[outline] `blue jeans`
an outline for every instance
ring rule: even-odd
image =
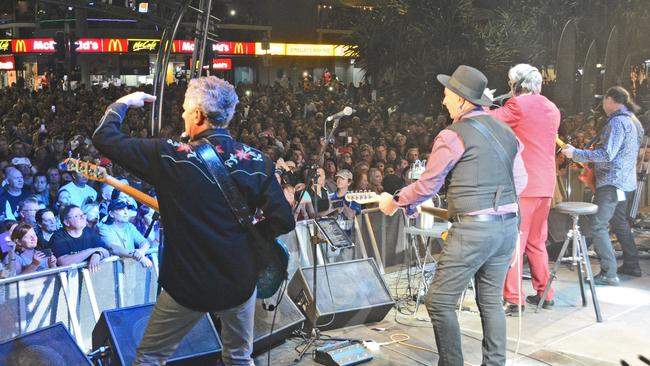
[[[184,307],[176,302],[167,292],[163,291],[158,298],[146,329],[137,351],[133,365],[164,365],[167,359],[172,356],[177,347],[186,334],[191,330],[204,314]],[[254,366],[251,356],[253,350],[254,330],[254,318],[256,291],[253,291],[252,296],[242,304],[231,309],[215,312],[220,319],[222,325],[221,338],[223,345],[222,357],[225,365],[239,365]]]
[[[616,187],[608,185],[596,189],[595,196],[595,204],[598,205],[598,212],[589,218],[591,223],[594,248],[600,259],[601,272],[608,276],[617,276],[617,263],[615,255],[608,230],[611,224],[612,231],[616,236],[622,248],[625,265],[634,268],[639,266],[638,252],[632,234],[627,217],[628,199],[632,197],[634,192],[626,192],[626,200],[622,201],[618,201]]]
[[[506,274],[514,253],[518,228],[518,218],[514,217],[500,222],[466,222],[454,223],[444,244],[436,273],[428,292],[426,304],[433,326],[436,344],[439,352],[438,366],[463,366],[460,329],[456,313],[457,304],[463,291],[467,288],[471,278],[475,277],[476,299],[480,311],[483,331],[483,341],[482,346],[483,358],[482,365],[506,365],[506,335],[505,316],[502,304],[502,295]]]

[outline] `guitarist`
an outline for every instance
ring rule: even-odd
[[[483,95],[488,79],[477,69],[462,65],[450,76],[438,75],[438,80],[445,86],[443,103],[454,121],[452,125],[439,133],[434,142],[425,170],[417,181],[402,189],[398,196],[381,201],[379,207],[383,213],[392,214],[398,206],[410,208],[430,198],[437,193],[448,175],[447,195],[449,206],[449,220],[453,223],[443,247],[437,270],[427,295],[426,304],[432,323],[439,356],[438,366],[463,365],[460,330],[456,313],[457,303],[472,278],[476,278],[476,293],[483,325],[483,365],[506,365],[506,323],[502,303],[503,284],[512,258],[518,233],[517,194],[525,187],[527,178],[521,154],[522,147],[512,130],[505,124],[488,115],[481,106],[492,105],[492,100]],[[485,130],[477,127],[478,122]],[[494,146],[502,146],[499,151]]]
[[[215,313],[222,321],[223,360],[226,365],[252,365],[253,331],[257,269],[255,247],[251,234],[239,224],[221,192],[191,146],[168,139],[146,139],[130,137],[120,131],[120,126],[129,108],[142,107],[145,102],[153,102],[156,98],[140,91],[122,97],[108,107],[93,137],[94,146],[112,160],[156,188],[166,238],[159,279],[163,290],[158,298],[135,358],[134,365],[161,365],[172,355],[179,343],[205,312]],[[251,210],[262,209],[266,218],[256,225],[265,237],[272,238],[292,230],[295,225],[290,208],[274,175],[273,163],[260,152],[234,140],[226,129],[233,115],[238,98],[232,85],[221,79],[211,76],[191,80],[188,85],[183,106],[184,131],[193,141],[208,140],[219,153]]]
[[[634,114],[638,109],[625,89],[619,86],[609,88],[603,100],[603,108],[609,119],[599,136],[597,147],[592,150],[581,150],[568,145],[561,151],[565,156],[577,162],[593,162],[596,181],[594,203],[598,205],[598,212],[591,217],[592,233],[594,240],[594,248],[600,258],[601,272],[593,278],[596,285],[619,286],[618,273],[638,277],[642,275],[639,263],[638,253],[627,217],[627,199],[632,197],[636,188],[636,163],[644,131],[640,123]],[[624,260],[623,265],[617,269],[617,263],[608,230],[610,224],[622,248]]]
[[[521,249],[519,258],[514,258],[506,279],[503,296],[508,304],[505,309],[506,315],[520,316],[518,302],[524,311],[524,295],[521,275],[522,271],[524,252],[528,258],[533,284],[536,294],[525,297],[527,303],[537,305],[549,279],[548,255],[546,250],[547,224],[556,178],[555,155],[555,140],[560,123],[560,112],[554,103],[541,94],[542,76],[538,69],[528,64],[518,64],[509,70],[508,75],[512,97],[502,107],[488,112],[494,117],[508,124],[525,147],[522,155],[528,176],[528,184],[520,196],[519,202],[521,215]],[[554,305],[552,288],[543,302],[544,309],[549,309]]]

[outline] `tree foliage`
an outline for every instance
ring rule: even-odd
[[[646,39],[650,29],[650,5],[648,0],[504,0],[494,9],[475,9],[472,0],[379,0],[373,10],[361,15],[348,42],[356,45],[350,51],[356,58],[375,88],[394,101],[402,103],[405,109],[416,111],[427,110],[441,89],[434,78],[438,73],[450,73],[460,64],[471,65],[488,71],[497,69],[501,72],[514,64],[524,62],[543,67],[556,63],[558,42],[565,23],[570,19],[577,19],[579,32],[578,60],[583,58],[592,39],[596,39],[600,50],[604,50],[609,32],[616,23],[620,26],[626,51],[648,47]]]

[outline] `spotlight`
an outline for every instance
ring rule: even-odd
[[[236,16],[236,11],[235,9],[231,9],[229,13],[231,17],[232,15],[233,17]]]
[[[246,96],[251,96],[252,93],[251,90],[246,90],[245,93]]]
[[[309,75],[308,72],[309,71],[304,71],[302,74],[303,77],[307,77]]]

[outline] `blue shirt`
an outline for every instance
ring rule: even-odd
[[[597,148],[590,150],[584,150],[576,149],[572,159],[577,162],[594,162],[594,171],[596,179],[596,188],[610,185],[627,192],[635,190],[637,181],[636,172],[636,164],[641,142],[644,134],[644,130],[637,118],[624,106],[610,115],[608,123],[603,129],[596,144]]]

